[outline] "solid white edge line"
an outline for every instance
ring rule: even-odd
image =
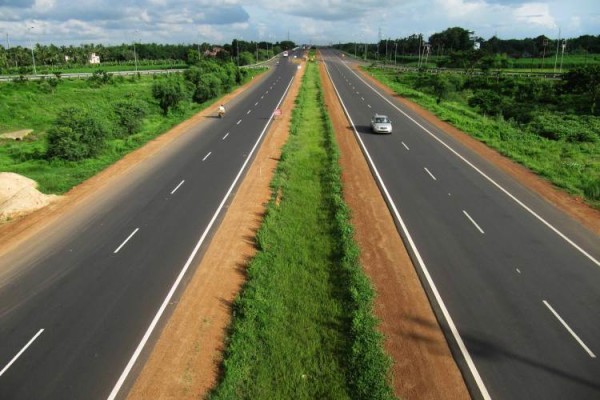
[[[575,339],[580,345],[589,355],[592,358],[596,358],[595,354],[591,351],[579,337],[569,326],[551,306],[546,300],[543,300],[543,302],[546,306],[554,315],[559,321]]]
[[[418,126],[472,168],[486,179],[519,205],[554,232],[578,251],[589,259],[595,264],[600,267],[600,261],[596,259],[575,243],[567,236],[560,231],[513,195],[506,189],[496,182],[441,139],[434,134],[389,100],[380,93],[372,86],[364,80],[355,72],[346,66],[355,76],[374,91],[378,95],[394,108],[401,113]]]
[[[433,180],[437,181],[437,178],[427,169],[429,168],[424,167],[424,169],[430,176]]]
[[[209,152],[202,160],[203,161],[205,161],[212,153],[213,152]]]
[[[476,228],[483,234],[485,233],[480,227],[468,213],[464,210],[462,210],[465,215]]]
[[[155,328],[193,260],[207,236],[233,190],[244,171],[252,156],[262,139],[273,118],[271,115],[265,126],[243,164],[241,168],[230,187],[200,238],[175,281],[137,347],[114,387],[106,400],[114,400],[119,392],[125,381]],[[277,109],[285,97],[295,78],[293,75],[284,93],[280,99],[276,107]]]
[[[230,132],[227,132],[222,139],[223,140],[224,140],[228,137],[229,133]]]
[[[139,228],[136,228],[121,244],[114,252],[114,254],[118,253],[125,244],[138,232]]]
[[[186,180],[182,180],[171,192],[170,194],[173,195],[181,186],[185,181]]]
[[[4,374],[19,357],[23,354],[32,343],[43,333],[44,329],[40,329],[29,341],[12,359],[0,372],[0,377]]]
[[[408,146],[403,142],[401,142],[402,144],[406,149],[406,150],[410,150]]]
[[[384,194],[388,200],[388,204],[390,204],[393,212],[401,226],[401,228],[417,260],[418,265],[422,272],[430,288],[454,338],[481,393],[482,397],[486,400],[492,400],[483,381],[453,321],[421,256],[416,246],[387,189],[368,151],[357,130],[329,72],[326,61],[325,68],[339,100],[353,128],[355,135],[359,142],[375,175],[383,190]]]

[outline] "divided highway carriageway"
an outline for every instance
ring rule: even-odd
[[[143,161],[120,179],[115,179],[81,209],[44,229],[39,234],[12,252],[0,256],[0,399],[58,399],[112,399],[124,396],[149,347],[170,309],[176,304],[181,288],[197,265],[205,244],[236,188],[272,120],[273,113],[285,96],[298,68],[290,61],[282,59],[258,82],[227,105],[225,119],[209,118],[192,127],[163,151]]]
[[[322,52],[329,74],[396,222],[469,387],[474,398],[515,399],[600,399],[600,261],[600,242],[599,238],[446,134],[415,114],[351,69],[348,60],[331,49]],[[371,134],[369,123],[373,113],[388,115],[393,123],[393,133],[388,135]]]

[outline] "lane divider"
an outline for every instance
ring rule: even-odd
[[[44,329],[40,329],[29,341],[11,360],[0,372],[0,378],[11,366],[27,349],[39,336],[43,333]]]
[[[463,211],[464,215],[468,218],[475,227],[483,234],[485,233],[481,228],[468,213],[464,210]]]
[[[424,169],[430,176],[434,181],[437,181],[436,177],[428,170],[429,169],[425,167]]]
[[[171,192],[170,194],[172,195],[182,186],[185,181],[186,180],[182,180]]]
[[[580,345],[588,354],[591,358],[596,358],[596,356],[585,344],[579,337],[569,326],[561,317],[551,306],[546,300],[543,300],[544,305],[548,308],[559,321],[566,329],[575,339]]]
[[[139,230],[139,228],[136,228],[121,244],[114,252],[114,254],[118,253],[125,245]]]
[[[209,152],[202,160],[203,161],[205,161],[212,153],[213,152]]]

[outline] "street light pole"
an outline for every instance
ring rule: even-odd
[[[134,55],[134,60],[136,75],[138,74],[138,68],[137,59],[136,46],[135,48],[136,41],[136,37],[139,31],[137,30],[136,29],[133,43]]]
[[[34,53],[33,44],[30,36],[30,42],[32,58],[34,75],[37,75],[35,60]],[[35,27],[33,26],[32,26],[27,29],[30,31]]]

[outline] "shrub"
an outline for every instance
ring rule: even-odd
[[[600,201],[600,177],[596,177],[596,178],[589,179],[588,181],[584,183],[584,187],[583,190],[586,197],[591,200],[596,201]]]
[[[494,91],[486,89],[476,91],[470,99],[469,97],[468,104],[469,106],[477,108],[485,115],[497,115],[501,114],[502,108],[502,97]]]
[[[89,82],[91,86],[101,86],[110,83],[112,80],[112,75],[103,70],[97,70],[93,72],[92,76],[88,78],[88,82]]]
[[[528,126],[532,132],[552,140],[564,140],[572,142],[596,142],[600,137],[600,122],[595,117],[578,117],[566,114],[554,113],[540,113],[536,115]]]
[[[138,100],[132,99],[118,102],[114,104],[113,108],[116,118],[117,125],[120,129],[122,135],[130,135],[139,131],[143,123],[143,120],[147,114],[147,108],[145,102]]]
[[[46,154],[48,158],[57,158],[70,161],[75,161],[96,156],[104,147],[108,132],[106,128],[106,121],[102,120],[98,115],[91,112],[74,108],[66,108],[60,112],[54,126],[49,129],[47,138],[48,142],[48,149]]]

